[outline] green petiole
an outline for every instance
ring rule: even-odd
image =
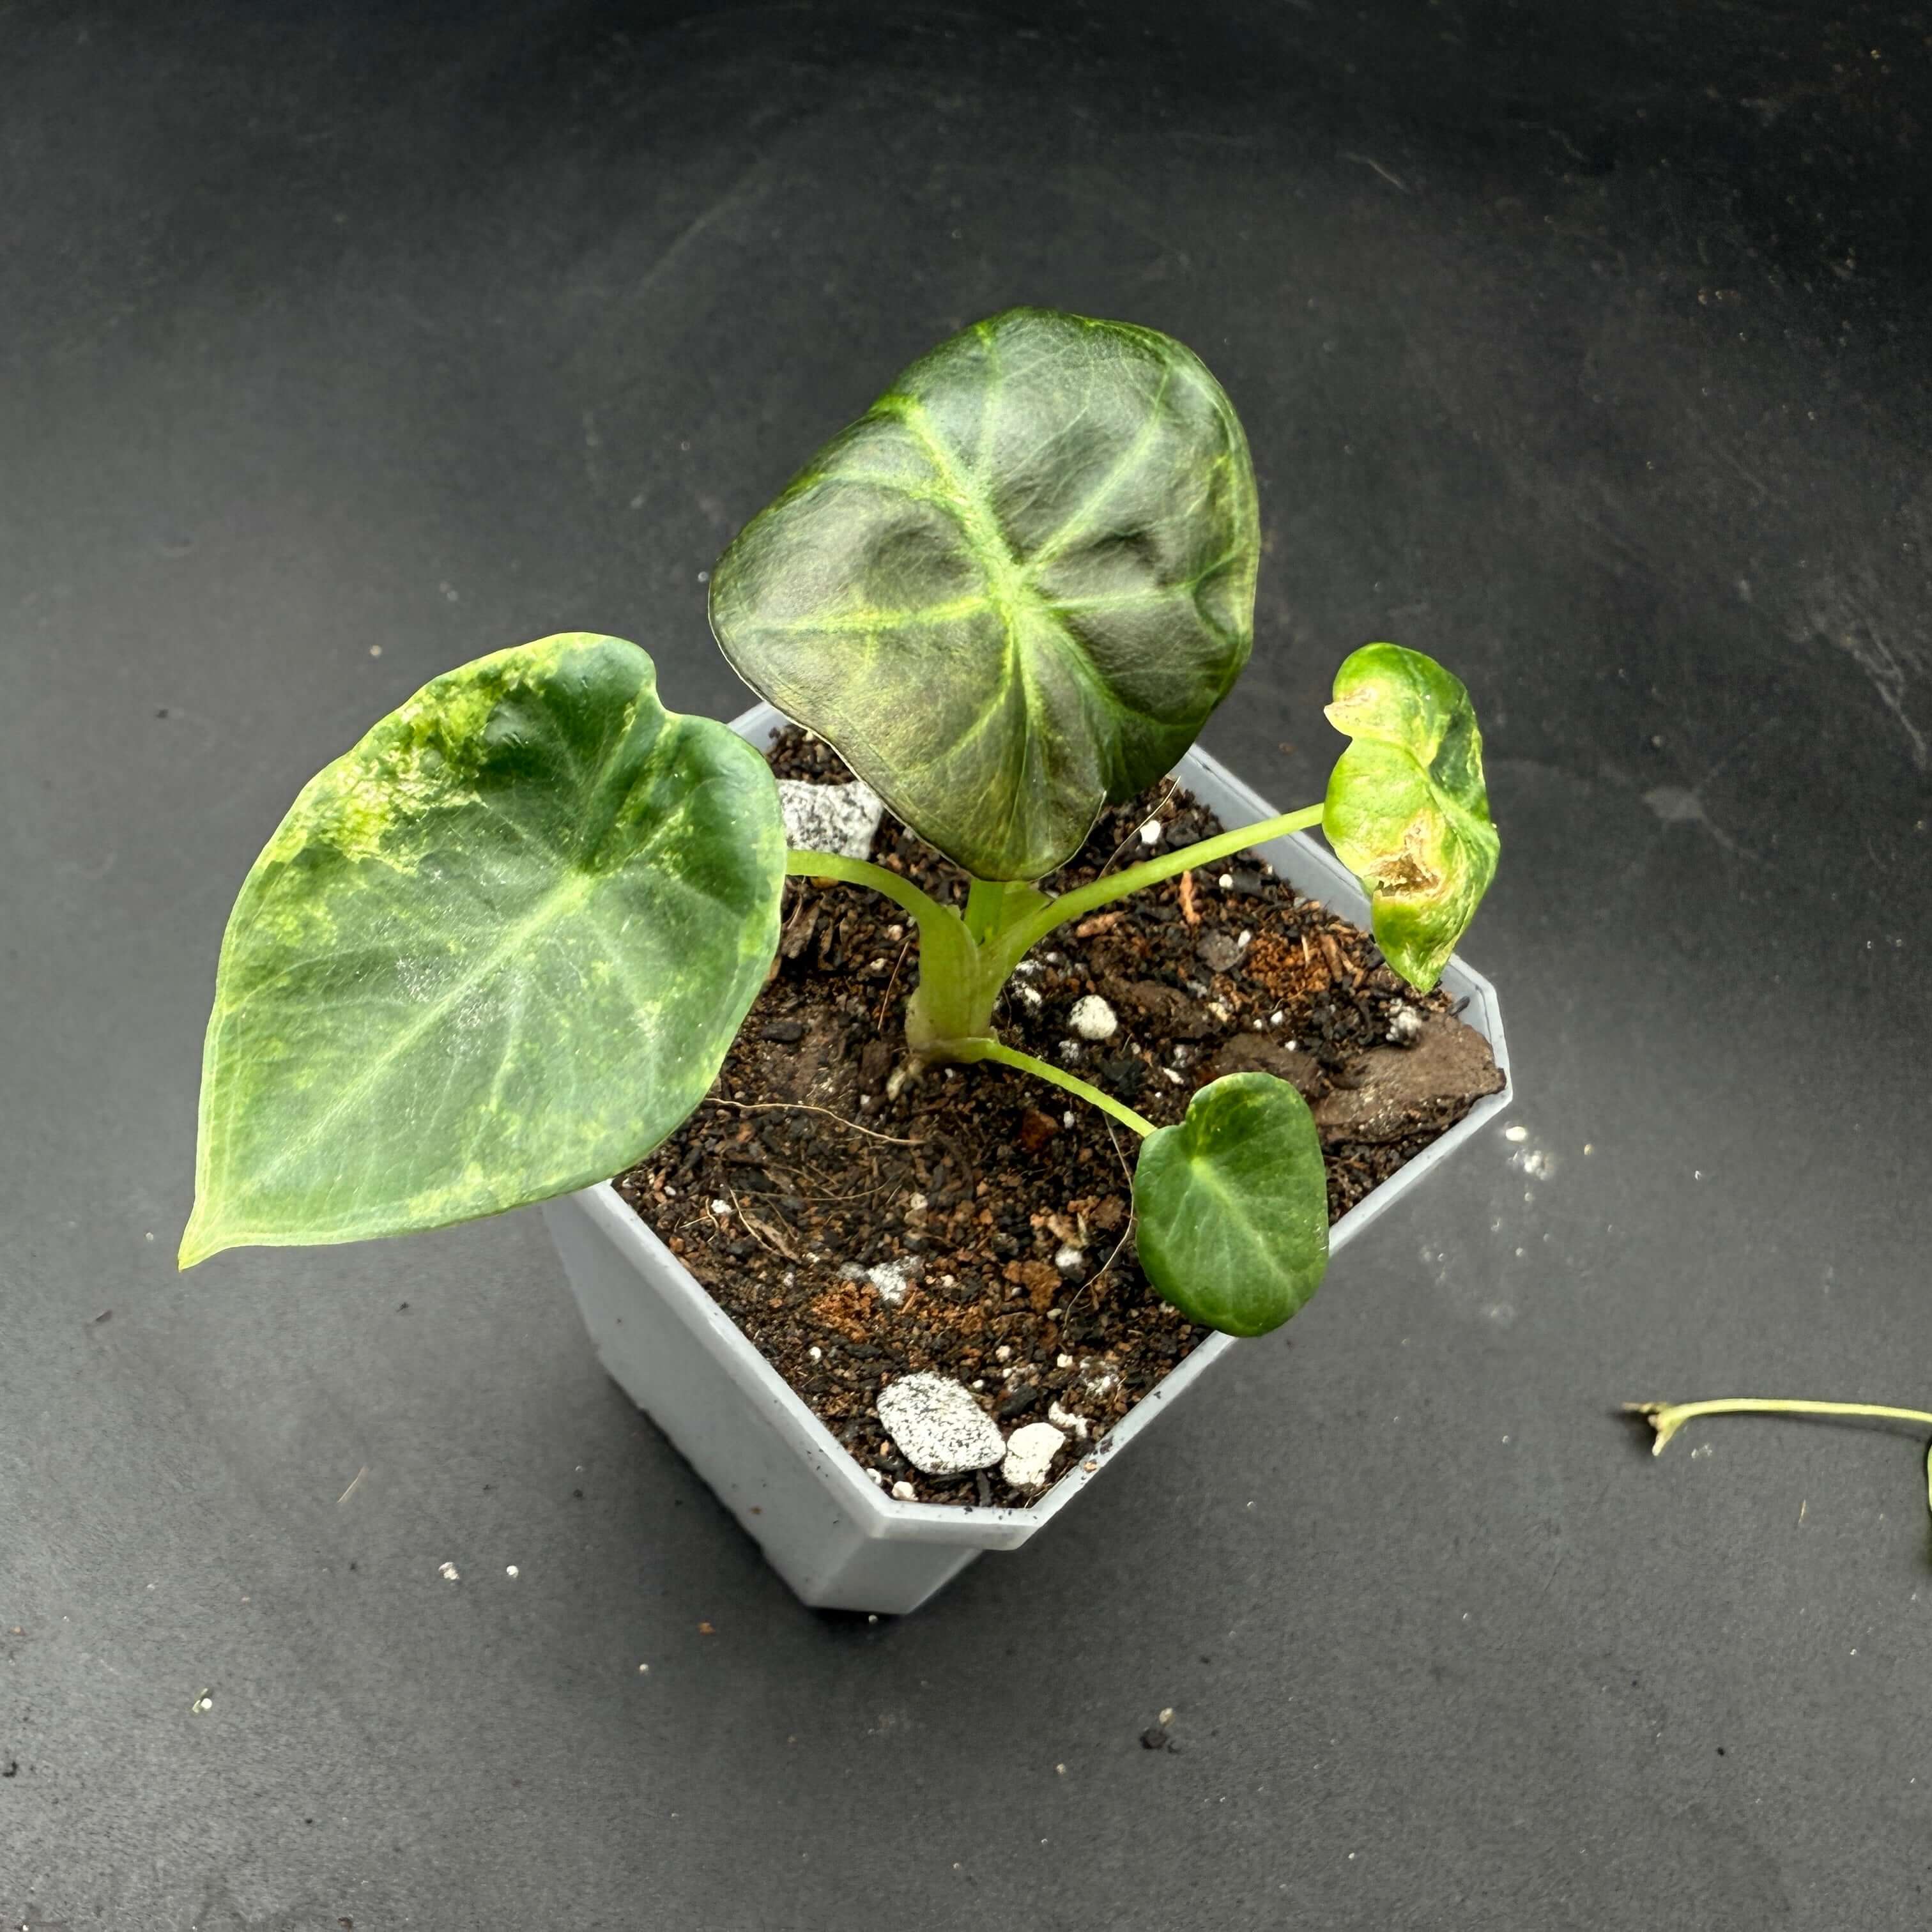
[[[956,1042],[952,1058],[960,1063],[988,1060],[1029,1073],[1075,1095],[1117,1119],[1143,1138],[1156,1131],[1154,1124],[1103,1090],[1043,1060],[988,1039],[975,1039]]]

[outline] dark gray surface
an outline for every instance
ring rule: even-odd
[[[1906,1436],[1736,1420],[1693,1431],[1654,1466],[1612,1408],[1621,1397],[1758,1391],[1932,1402],[1925,1109],[1931,740],[1924,14],[1901,8],[1186,7],[894,16],[890,32],[792,6],[662,23],[589,4],[404,10],[0,8],[0,630],[9,674],[0,722],[0,1919],[129,1928],[1920,1928],[1932,1910],[1932,1610],[1920,1444]],[[1255,668],[1204,742],[1284,805],[1310,793],[1333,747],[1315,707],[1346,648],[1389,634],[1449,661],[1483,706],[1505,861],[1468,950],[1503,990],[1529,1138],[1489,1137],[1372,1233],[1287,1336],[1252,1346],[1034,1548],[982,1563],[900,1626],[806,1612],[596,1367],[535,1214],[383,1247],[227,1256],[179,1278],[200,1041],[221,921],[242,872],[302,778],[424,678],[472,654],[564,627],[613,630],[652,650],[672,704],[728,715],[745,700],[706,635],[698,572],[806,452],[940,333],[1022,299],[1153,322],[1202,350],[1249,423],[1269,532]],[[1136,1734],[1170,1704],[1185,1755],[1143,1752]]]

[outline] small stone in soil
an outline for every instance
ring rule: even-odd
[[[789,844],[796,848],[825,851],[857,860],[868,859],[884,810],[882,800],[863,782],[827,786],[801,780],[781,779],[777,784]]]
[[[926,1371],[895,1379],[880,1391],[876,1404],[880,1422],[898,1450],[922,1472],[933,1475],[960,1475],[1000,1461],[1006,1448],[1000,1430],[964,1386],[956,1381]]]
[[[1011,1487],[1025,1490],[1039,1487],[1046,1482],[1054,1460],[1067,1439],[1060,1430],[1049,1424],[1036,1422],[1022,1426],[1008,1439],[1006,1455],[1001,1467],[1002,1479]]]
[[[1150,1726],[1140,1735],[1140,1742],[1143,1748],[1149,1750],[1160,1750],[1166,1748],[1169,1742],[1168,1733],[1164,1726],[1157,1724]]]
[[[1084,995],[1073,1006],[1070,1022],[1075,1033],[1084,1040],[1097,1042],[1111,1038],[1118,1030],[1118,1022],[1112,1006],[1096,993]]]

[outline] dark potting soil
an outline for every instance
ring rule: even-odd
[[[1210,1333],[1180,1317],[1145,1282],[1131,1242],[1131,1132],[1037,1078],[986,1064],[906,1077],[904,1012],[917,968],[914,927],[895,904],[860,887],[796,880],[787,884],[780,954],[712,1093],[680,1131],[616,1183],[620,1192],[883,1488],[922,1501],[981,1507],[1031,1502],[993,1469],[952,1479],[924,1475],[902,1458],[874,1413],[879,1390],[894,1377],[929,1370],[965,1384],[1004,1430],[1049,1420],[1067,1437],[1052,1478],[1104,1451],[1106,1432]],[[1196,1088],[1228,1072],[1258,1067],[1292,1081],[1309,1100],[1324,1142],[1332,1221],[1503,1084],[1484,1039],[1455,1017],[1446,994],[1417,995],[1388,969],[1370,937],[1246,855],[1155,886],[1052,935],[1021,965],[995,1017],[1004,1039],[1109,1091],[1160,1125],[1179,1120]],[[1104,814],[1082,852],[1045,886],[1056,892],[1223,829],[1190,794],[1168,783]],[[964,904],[964,876],[887,813],[871,856],[945,902]],[[792,729],[770,754],[779,777],[844,784],[852,776],[828,744]],[[1118,1030],[1101,1042],[1081,1039],[1070,1022],[1076,1004],[1096,993],[1113,1010]],[[1150,818],[1163,828],[1157,848],[1138,836]]]

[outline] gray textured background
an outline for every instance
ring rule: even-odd
[[[1258,5],[658,10],[562,4],[270,8],[0,5],[0,1920],[150,1932],[521,1927],[874,1932],[913,1928],[1918,1928],[1932,1912],[1932,1602],[1921,1454],[1909,1436],[1735,1421],[1690,1432],[1657,1465],[1613,1409],[1622,1397],[1758,1391],[1932,1402],[1925,1109],[1932,694],[1925,15],[1902,6]],[[1482,705],[1504,869],[1467,947],[1503,992],[1529,1138],[1485,1138],[1364,1240],[1288,1334],[1250,1346],[1033,1549],[986,1560],[903,1624],[808,1613],[597,1370],[534,1214],[388,1246],[231,1256],[178,1277],[201,1030],[228,901],[300,781],[428,676],[485,650],[578,626],[644,643],[674,706],[730,715],[745,699],[706,636],[698,574],[807,452],[939,334],[1019,300],[1156,324],[1202,350],[1248,422],[1268,532],[1254,669],[1205,742],[1284,805],[1318,787],[1333,744],[1316,707],[1346,650],[1390,634],[1450,662]],[[1144,1753],[1136,1734],[1170,1704],[1184,1755]]]

